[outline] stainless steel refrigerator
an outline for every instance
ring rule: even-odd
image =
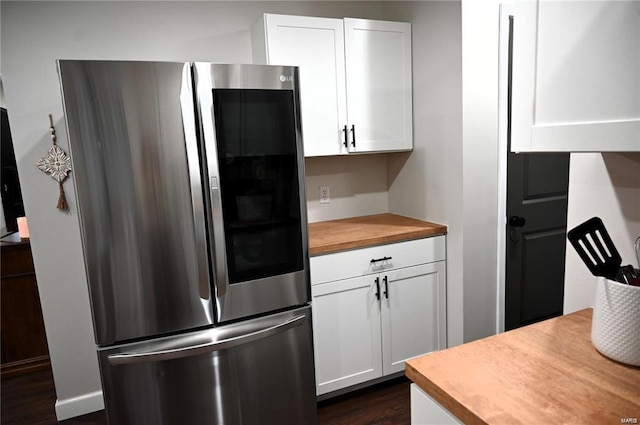
[[[59,60],[58,65],[64,105],[103,390],[108,420],[111,425],[180,425],[311,424],[317,423],[313,358],[306,209],[297,68],[253,65]]]

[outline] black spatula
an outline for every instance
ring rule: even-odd
[[[605,227],[601,219],[597,217],[593,217],[568,232],[568,238],[574,248],[593,275],[605,277],[614,281],[622,261],[620,256]]]

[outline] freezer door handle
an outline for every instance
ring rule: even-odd
[[[199,341],[189,344],[189,338],[185,337],[180,343],[174,344],[170,348],[131,353],[110,354],[108,357],[109,362],[114,365],[126,365],[140,363],[163,361],[195,356],[199,355],[227,349],[254,342],[298,326],[305,322],[306,315],[299,315],[280,323],[241,335],[220,340],[214,340],[203,343]]]

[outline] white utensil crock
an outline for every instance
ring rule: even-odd
[[[601,277],[597,277],[595,302],[593,310],[592,331],[591,337],[594,347],[603,355],[619,362],[635,366],[640,366],[640,287],[623,284]]]

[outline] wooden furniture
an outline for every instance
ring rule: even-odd
[[[640,368],[629,366],[610,360],[597,352],[590,341],[592,309],[563,316],[410,360],[406,364],[406,374],[420,389],[414,387],[412,395],[421,393],[432,399],[432,406],[427,405],[427,398],[420,399],[416,414],[442,410],[466,424],[504,424],[525,423],[556,424],[579,423],[636,423],[640,418]],[[424,425],[435,423],[458,423],[452,420],[429,419],[429,415],[415,417],[412,413],[412,423]]]
[[[18,239],[14,242],[1,242],[1,291],[0,295],[1,309],[0,333],[1,337],[1,363],[0,370],[2,378],[42,369],[49,367],[49,358],[43,319],[41,311],[29,240],[22,240]]]
[[[252,27],[253,63],[280,65],[300,66],[302,124],[305,156],[321,156],[354,153],[411,150],[413,145],[412,126],[411,25],[407,23],[345,18],[341,19],[266,14]]]
[[[446,227],[388,214],[310,224],[311,264],[312,301],[317,394],[321,395],[401,372],[407,359],[446,347],[446,298],[445,235]],[[365,248],[351,249],[360,246]]]
[[[511,147],[513,152],[544,151],[640,151],[640,21],[637,2],[614,2],[601,0],[584,2],[543,1],[516,2],[514,13],[512,91],[512,128]]]

